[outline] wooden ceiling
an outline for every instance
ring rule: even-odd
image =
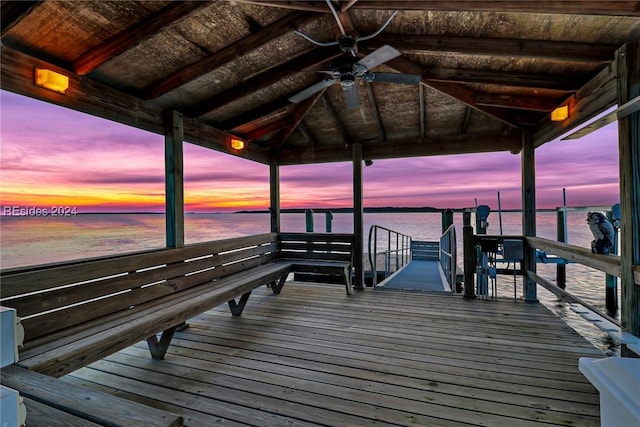
[[[325,1],[80,1],[2,1],[2,88],[163,134],[165,115],[174,109],[184,115],[185,140],[266,163],[292,164],[350,160],[352,143],[362,143],[366,159],[496,151],[519,151],[523,132],[532,132],[537,147],[615,103],[615,52],[623,43],[640,37],[640,1],[342,1],[329,4]],[[357,43],[359,59],[387,44],[403,54],[370,70],[376,72],[420,74],[419,85],[357,81],[359,107],[348,109],[341,84],[334,84],[295,104],[288,98],[328,77],[321,72],[346,55],[338,46],[319,47],[293,31],[297,30],[315,41],[331,43],[345,35],[362,38],[379,30],[395,11],[399,11],[379,35]],[[33,85],[33,71],[36,66],[52,68],[68,75],[72,83],[64,96]],[[561,123],[549,122],[549,111],[562,104],[570,105],[571,118]],[[240,153],[229,148],[229,135],[238,135],[249,141],[248,148]]]

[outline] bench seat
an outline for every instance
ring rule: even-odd
[[[323,276],[339,276],[345,286],[347,294],[351,294],[352,286],[353,250],[354,235],[345,233],[280,233],[280,243],[279,262],[283,262],[291,265],[292,272],[311,273],[318,276],[318,281],[323,281]]]
[[[246,295],[259,286],[276,281],[287,276],[292,266],[285,262],[274,262],[257,266],[183,291],[150,301],[120,312],[94,320],[67,330],[57,332],[58,338],[38,346],[29,348],[22,353],[18,365],[55,377],[59,377],[91,363],[117,351],[184,322],[190,318],[242,295]]]
[[[2,368],[1,375],[2,384],[17,391],[24,397],[27,410],[27,426],[32,427],[44,426],[48,427],[99,426],[122,427],[175,427],[182,426],[183,421],[182,417],[163,410],[150,407],[105,393],[70,384],[64,381],[34,372],[14,365]]]

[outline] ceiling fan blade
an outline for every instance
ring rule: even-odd
[[[344,92],[346,103],[347,109],[354,109],[360,107],[360,99],[358,90],[355,84],[349,87],[344,88]]]
[[[384,45],[377,49],[356,63],[362,66],[368,70],[373,68],[389,60],[402,55],[399,51],[392,47],[388,45]]]
[[[308,98],[314,94],[332,85],[338,81],[334,79],[326,79],[319,82],[288,98],[289,101],[293,103],[298,103]]]
[[[422,79],[422,75],[418,74],[390,73],[379,72],[377,73],[368,73],[363,76],[366,81],[373,82],[377,82],[394,83],[416,85],[420,83]]]

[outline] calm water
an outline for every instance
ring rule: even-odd
[[[0,267],[5,268],[32,265],[160,248],[164,246],[165,216],[154,214],[83,214],[69,217],[0,217]],[[190,214],[185,217],[185,240],[187,244],[266,232],[270,229],[268,214],[251,213],[247,214]],[[418,240],[439,240],[441,219],[440,213],[368,213],[364,215],[366,239],[370,225],[376,224],[407,234]],[[580,265],[572,264],[567,267],[567,290],[604,311],[604,273]],[[554,295],[539,287],[538,292],[540,300],[573,327],[604,350],[613,348],[607,336],[569,310],[567,305],[557,301]],[[586,212],[568,212],[568,241],[573,244],[590,248],[592,236],[585,222]],[[537,215],[537,236],[553,239],[556,237],[556,212],[544,212]],[[305,231],[305,214],[282,214],[282,231]],[[521,213],[503,213],[503,234],[521,234]],[[352,214],[335,213],[333,220],[333,232],[352,232]],[[513,278],[505,277],[498,281],[498,294],[502,297],[513,297]],[[458,233],[458,261],[462,264],[462,214],[455,214],[454,220]],[[538,265],[538,274],[555,281],[555,265]],[[493,212],[489,218],[488,234],[499,234],[498,216]],[[325,214],[314,214],[315,231],[325,231]],[[518,278],[516,288],[519,297],[522,293],[522,280]]]

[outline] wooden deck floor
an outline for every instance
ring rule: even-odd
[[[599,394],[577,370],[578,356],[602,354],[540,304],[468,300],[458,296],[438,294],[365,290],[349,297],[339,285],[287,284],[279,297],[262,288],[254,291],[241,318],[232,318],[225,305],[191,320],[189,329],[176,334],[165,361],[152,361],[143,342],[66,376],[64,380],[82,384],[183,415],[187,426],[236,425],[282,426],[291,425],[373,426],[377,425],[446,426],[473,425],[494,426],[599,425]]]

